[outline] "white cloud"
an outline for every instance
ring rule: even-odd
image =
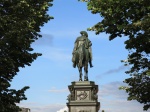
[[[103,85],[99,86],[100,89],[99,90],[98,97],[99,95],[99,100],[101,103],[101,110],[105,110],[107,112],[144,112],[143,109],[143,105],[142,105],[136,101],[127,101],[127,97],[128,97],[127,93],[125,91],[117,89],[121,86],[124,85],[126,85],[121,82],[113,82]]]
[[[68,107],[66,105],[65,107],[61,109],[58,111],[56,112],[64,112],[64,111],[68,112]]]
[[[42,38],[40,38],[33,43],[32,45],[35,46],[41,46],[39,47],[44,46],[51,46],[53,42],[53,36],[50,34],[41,34],[42,36]]]
[[[127,101],[124,99],[113,99],[115,100],[110,99],[106,100],[107,99],[103,99],[102,101],[101,99],[101,110],[105,110],[105,112],[144,112],[142,109],[142,105],[135,101]]]
[[[118,68],[111,69],[107,71],[102,74],[100,74],[100,76],[102,75],[106,75],[120,72],[121,71],[126,70],[130,67],[126,66],[122,65],[123,66],[119,66]],[[99,75],[98,75],[98,76],[99,76]]]
[[[49,33],[55,36],[53,37],[55,38],[62,37],[60,38],[64,37],[70,39],[68,38],[75,39],[78,35],[79,37],[80,33],[79,30],[74,29],[74,30],[69,29],[71,30],[66,32],[66,30],[60,30],[60,31],[58,30],[56,31],[57,30],[53,31],[46,30],[48,31],[44,30],[43,32],[47,34],[49,34]]]
[[[56,48],[50,47],[48,47],[44,49],[42,57],[46,58],[52,61],[64,61],[69,60],[70,62],[71,58],[72,54],[71,56],[69,52],[67,49]]]
[[[24,103],[26,102],[18,104],[20,107],[30,108],[31,110],[31,112],[57,112],[57,110],[59,110],[64,107],[66,106],[63,104],[52,104],[46,105],[35,103]]]
[[[50,91],[48,92],[57,93],[68,92],[68,89],[59,89],[53,88],[47,91]]]
[[[98,95],[99,94],[100,97],[104,97],[103,96],[107,97],[108,96],[119,97],[123,98],[125,95],[125,98],[127,94],[124,92],[126,91],[120,90],[119,89],[120,86],[125,86],[125,84],[121,82],[117,81],[116,82],[112,82],[98,87],[100,88]]]

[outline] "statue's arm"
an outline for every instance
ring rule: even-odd
[[[88,41],[88,47],[89,45],[88,49],[90,54],[91,61],[93,59],[92,50],[92,43],[89,39]]]
[[[93,59],[92,50],[92,48],[90,46],[88,50],[89,50],[91,61]]]
[[[92,43],[89,39],[89,43],[88,41],[89,45],[90,48],[92,45]]]

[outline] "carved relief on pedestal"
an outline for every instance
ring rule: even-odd
[[[84,100],[88,99],[89,101],[89,91],[77,91],[77,100]]]

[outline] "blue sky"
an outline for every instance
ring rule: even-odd
[[[29,100],[23,101],[18,105],[23,107],[27,107],[31,109],[31,112],[63,112],[66,108],[67,97],[69,93],[68,88],[72,81],[78,81],[79,75],[78,70],[72,67],[72,63],[71,61],[74,44],[76,37],[80,36],[80,31],[85,30],[98,22],[102,19],[99,15],[94,15],[89,11],[87,9],[86,3],[80,2],[77,0],[54,0],[53,5],[48,12],[51,16],[54,16],[54,20],[50,21],[41,28],[41,34],[44,36],[31,45],[33,46],[35,52],[39,52],[43,54],[43,55],[39,57],[32,63],[30,67],[20,68],[20,72],[18,74],[14,79],[12,83],[12,88],[20,89],[25,86],[30,86],[30,89],[26,91],[26,95]],[[118,38],[112,41],[108,41],[108,36],[104,33],[97,35],[93,32],[88,31],[89,38],[92,42],[93,59],[93,63],[94,67],[89,69],[89,80],[92,81],[99,85],[99,102],[101,102],[101,108],[99,112],[104,109],[107,112],[142,112],[142,105],[135,101],[127,101],[127,94],[123,91],[118,90],[119,86],[123,85],[122,81],[129,76],[123,73],[130,68],[125,66],[119,61],[127,58],[128,51],[125,49],[124,42],[127,38]]]

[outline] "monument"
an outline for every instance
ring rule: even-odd
[[[90,67],[93,67],[92,62],[92,44],[90,40],[88,39],[88,35],[86,31],[82,31],[80,32],[81,36],[80,36],[76,39],[73,51],[73,56],[72,58],[73,66],[75,69],[77,65],[79,72],[79,81],[75,81],[71,83],[72,84],[68,86],[70,93],[67,98],[68,102],[67,104],[69,112],[98,112],[98,111],[100,107],[100,102],[98,102],[98,94],[97,96],[98,90],[98,85],[96,85],[94,81],[89,81],[88,76],[88,65],[89,63]],[[83,81],[82,74],[82,68],[84,68],[84,79]]]

